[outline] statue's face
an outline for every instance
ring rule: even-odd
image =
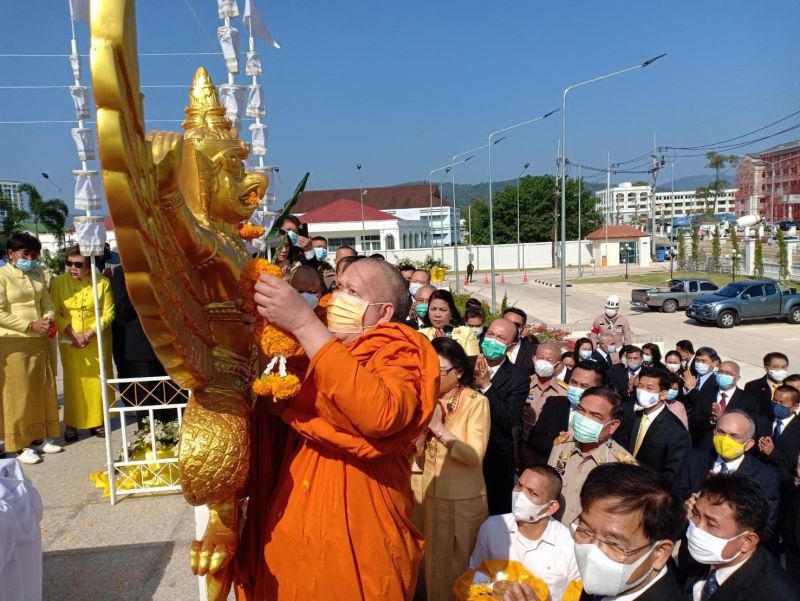
[[[211,168],[211,195],[208,205],[211,219],[219,219],[231,223],[238,223],[248,220],[258,205],[259,199],[264,196],[268,184],[266,175],[245,171],[245,162],[248,152],[247,145],[239,141],[230,141],[229,145],[220,149],[210,158]]]

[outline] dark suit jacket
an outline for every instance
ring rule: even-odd
[[[800,452],[800,416],[795,416],[789,423],[783,431],[779,439],[775,444],[775,448],[770,456],[762,456],[765,461],[777,468],[781,482],[786,482],[792,480],[795,474],[795,470]],[[762,422],[766,425],[764,435],[768,436],[772,436],[775,421],[773,417],[772,421],[766,422]]]
[[[686,457],[691,448],[691,440],[689,434],[680,421],[665,405],[656,418],[648,427],[638,453],[634,456],[640,464],[649,468],[661,477],[668,486],[672,484],[682,467]],[[633,453],[641,422],[641,412],[636,412],[630,435],[628,450]]]
[[[594,350],[591,358],[596,362],[602,367],[603,371],[607,373],[611,368],[612,364],[609,357],[608,359],[601,354],[596,350]]]
[[[723,583],[712,597],[712,601],[751,601],[755,599],[789,601],[800,601],[800,592],[796,589],[786,573],[780,566],[770,553],[760,546],[753,555],[733,574]],[[698,564],[694,565],[685,584],[683,592],[687,598],[691,598],[693,587],[698,580],[705,580],[709,572],[709,566]]]
[[[555,396],[547,399],[534,427],[531,431],[527,443],[528,448],[534,451],[537,456],[547,462],[553,446],[553,441],[561,432],[569,430],[569,415],[571,404],[566,396]]]
[[[711,423],[712,407],[717,400],[719,389],[715,378],[713,384],[706,383],[700,391],[691,391],[686,397],[691,397],[690,404],[691,409],[687,411],[688,417],[689,429],[694,447],[707,446],[712,443],[715,424]],[[755,402],[750,395],[737,387],[726,403],[726,410],[736,409],[744,411],[753,418],[754,422],[758,423],[758,414]]]
[[[121,374],[126,372],[126,364],[130,362],[152,362],[161,365],[143,329],[137,313],[130,300],[126,286],[123,265],[119,265],[113,269],[111,281],[115,310],[115,317],[112,325],[115,351],[114,356],[117,363],[117,370]],[[145,374],[138,373],[129,375],[119,375],[123,377],[145,376]]]
[[[754,400],[757,406],[759,413],[769,419],[772,417],[771,408],[772,390],[768,382],[766,373],[763,377],[750,381],[746,383],[744,389]]]
[[[704,447],[690,451],[673,486],[673,490],[682,500],[686,500],[691,494],[700,490],[708,476],[717,458],[717,454],[713,447]],[[767,523],[767,535],[765,539],[769,539],[776,526],[780,496],[778,475],[774,468],[760,461],[752,455],[746,454],[737,472],[751,478],[757,482],[770,508]]]
[[[608,373],[608,385],[612,387],[622,396],[623,400],[628,399],[635,399],[635,392],[628,393],[629,372],[626,366],[620,363],[612,366]]]
[[[638,596],[634,597],[632,601],[683,601],[683,597],[672,572],[669,568],[667,573],[648,589]],[[601,597],[592,595],[584,591],[581,594],[580,601],[593,601]]]
[[[522,338],[521,344],[515,360],[514,365],[518,367],[530,376],[534,375],[534,363],[533,358],[535,354],[538,346],[526,338]]]
[[[521,432],[522,411],[529,393],[530,379],[525,373],[505,359],[494,376],[490,388],[484,393],[489,402],[491,425],[489,438],[483,464],[483,469],[487,492],[487,498],[490,515],[509,513],[511,509],[511,492],[514,482],[515,458],[515,446],[514,431]]]

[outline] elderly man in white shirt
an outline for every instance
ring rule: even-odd
[[[551,466],[536,465],[523,471],[513,490],[512,513],[492,516],[481,526],[476,545],[469,562],[469,568],[478,568],[483,561],[489,559],[508,559],[520,562],[533,574],[548,584],[552,601],[560,601],[569,582],[580,578],[571,535],[566,527],[551,517],[559,508],[558,498],[562,488],[561,477]]]

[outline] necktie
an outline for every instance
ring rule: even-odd
[[[780,439],[784,425],[781,420],[776,420],[776,422],[773,433],[773,441],[776,442]]]
[[[723,461],[720,466],[720,473],[725,474],[729,473],[730,470],[729,469],[726,463]]]
[[[720,397],[719,405],[722,412],[724,412],[727,404],[727,396],[725,392],[721,392]]]
[[[647,414],[643,413],[642,416],[639,429],[636,440],[633,453],[634,457],[636,457],[639,451],[644,438],[646,433],[646,429],[648,421],[648,417]]]
[[[719,588],[719,584],[716,578],[715,569],[710,569],[709,576],[704,585],[702,590],[701,601],[708,601],[716,592]]]

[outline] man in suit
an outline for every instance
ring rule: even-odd
[[[719,364],[718,371],[715,375],[711,384],[705,386],[694,394],[688,414],[689,429],[694,447],[708,446],[711,442],[717,420],[721,414],[728,410],[741,410],[750,415],[753,420],[757,420],[758,414],[755,402],[747,393],[737,387],[740,377],[740,368],[738,364],[732,361],[724,361]]]
[[[676,537],[683,520],[683,512],[680,504],[654,473],[638,466],[624,463],[614,463],[596,467],[587,478],[580,495],[581,512],[575,523],[573,534],[576,550],[576,558],[583,582],[582,600],[624,598],[628,601],[678,601],[682,596],[668,565]],[[622,564],[624,577],[612,577],[608,568],[613,564]],[[597,542],[603,541],[602,548]]]
[[[623,399],[633,398],[636,387],[637,378],[641,370],[642,360],[642,352],[640,348],[635,346],[628,346],[624,354],[625,360],[625,364],[620,363],[613,366],[608,373],[608,384],[614,388]]]
[[[785,354],[778,352],[770,352],[765,355],[763,359],[763,366],[766,374],[763,377],[747,382],[744,389],[750,396],[754,398],[761,415],[768,419],[772,419],[771,403],[774,392],[777,387],[782,384],[784,379],[788,376],[789,360]]]
[[[601,332],[598,336],[598,341],[592,353],[591,358],[603,368],[604,376],[604,383],[607,382],[607,375],[609,371],[614,363],[613,357],[617,350],[615,344],[613,336]]]
[[[436,288],[428,285],[422,285],[417,291],[415,296],[412,296],[411,308],[409,317],[403,323],[417,331],[424,326],[423,320],[428,310],[429,302],[431,295],[435,292]]]
[[[484,478],[486,483],[488,508],[491,516],[511,512],[511,494],[514,484],[516,460],[515,432],[520,433],[522,412],[529,390],[529,379],[525,372],[513,365],[506,357],[507,350],[516,340],[516,325],[507,319],[499,318],[492,322],[481,345],[482,354],[477,357],[474,377],[476,386],[488,399],[490,408],[491,428],[483,464]]]
[[[682,374],[683,385],[681,390],[687,411],[690,414],[698,396],[702,390],[706,394],[717,394],[717,387],[715,373],[718,369],[721,360],[717,352],[712,347],[699,347],[692,361],[693,369],[688,369]]]
[[[635,414],[627,447],[639,464],[651,469],[662,478],[666,485],[671,486],[682,466],[691,446],[690,436],[678,418],[665,406],[667,395],[672,383],[672,377],[666,371],[655,368],[643,368],[639,374],[636,391]]]
[[[571,373],[566,396],[560,396],[550,397],[545,404],[538,419],[527,440],[527,448],[532,455],[531,460],[546,462],[552,450],[554,440],[559,436],[568,431],[572,415],[577,407],[583,394],[587,389],[602,385],[603,374],[602,369],[597,363],[586,362],[582,361],[577,364]]]
[[[743,601],[749,599],[800,601],[800,594],[773,556],[759,545],[767,525],[768,506],[757,481],[737,472],[730,474],[719,474],[709,477],[702,490],[687,503],[690,522],[686,536],[688,550],[695,563],[691,568],[684,589],[684,594],[694,601]]]
[[[512,363],[524,371],[531,377],[534,373],[534,356],[538,347],[524,336],[527,325],[527,314],[521,309],[514,307],[509,307],[502,313],[502,317],[509,320],[516,325],[518,332],[518,336],[517,341],[514,346],[510,348],[507,354]]]
[[[782,482],[788,484],[793,479],[800,454],[800,419],[796,416],[800,410],[800,391],[793,387],[784,384],[776,388],[771,402],[771,410],[774,418],[769,423],[769,435],[759,438],[759,449],[766,462],[776,467]]]

